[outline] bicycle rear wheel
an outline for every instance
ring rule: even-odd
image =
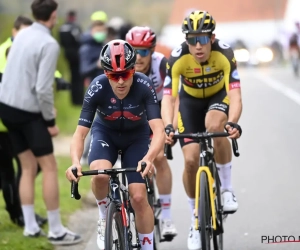
[[[106,220],[105,237],[105,249],[118,250],[127,250],[129,249],[125,249],[125,244],[124,229],[121,212],[117,210],[116,204],[113,202],[111,202],[108,208]]]
[[[208,181],[206,172],[202,171],[200,175],[200,197],[199,202],[200,202],[199,206],[200,212],[200,226],[201,232],[200,230],[201,240],[202,250],[210,250],[211,248],[211,223],[212,219],[211,212],[210,199],[208,185]]]

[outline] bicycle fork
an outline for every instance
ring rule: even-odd
[[[195,204],[195,229],[198,230],[199,228],[199,202],[198,202],[200,194],[200,176],[202,172],[205,172],[207,176],[208,181],[208,185],[210,200],[210,204],[212,219],[213,229],[216,230],[216,222],[215,205],[214,200],[215,192],[214,194],[213,188],[214,180],[210,171],[209,167],[205,166],[201,166],[203,167],[199,167],[196,177],[196,185]]]

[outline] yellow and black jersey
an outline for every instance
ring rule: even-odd
[[[186,42],[183,42],[180,47],[174,49],[172,52],[167,64],[167,75],[164,82],[164,94],[167,95],[177,96],[179,87],[180,79],[181,78],[182,85],[181,90],[196,98],[204,98],[212,96],[217,93],[225,87],[227,92],[232,89],[236,88],[240,88],[240,82],[233,51],[230,46],[217,39],[216,39],[212,45],[210,57],[207,62],[199,64],[190,53]]]

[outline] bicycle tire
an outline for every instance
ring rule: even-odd
[[[224,231],[223,226],[223,214],[221,190],[221,185],[218,173],[216,167],[215,163],[212,164],[214,164],[213,168],[214,168],[216,172],[215,179],[216,194],[217,194],[215,202],[216,216],[216,220],[217,226],[216,230],[213,231],[213,242],[214,250],[223,250],[223,235]]]
[[[105,249],[113,249],[124,250],[128,250],[130,249],[125,249],[125,243],[124,230],[125,230],[123,225],[121,212],[117,209],[115,202],[111,202],[108,207],[106,220],[105,237]],[[119,245],[118,248],[113,248],[113,242],[111,241],[112,235],[112,228],[113,220],[115,220],[117,228],[118,237],[118,241]]]
[[[149,184],[150,184],[151,189],[153,190],[153,194],[148,194],[148,201],[153,211],[154,217],[154,228],[153,239],[154,245],[153,243],[154,250],[159,250],[160,236],[159,219],[155,217],[156,213],[158,199],[155,194],[154,181],[155,183],[155,177],[153,177]]]
[[[200,175],[200,197],[199,202],[200,202],[199,206],[200,212],[200,231],[202,250],[210,250],[211,248],[210,242],[211,232],[211,212],[210,199],[208,185],[208,180],[206,172],[202,171]]]

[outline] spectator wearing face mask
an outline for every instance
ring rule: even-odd
[[[102,69],[100,68],[98,63],[99,55],[102,49],[107,37],[107,28],[104,22],[100,21],[94,21],[91,26],[89,34],[82,37],[81,45],[79,50],[80,62],[80,70],[81,76],[84,80],[85,83],[89,83],[97,76],[104,73]]]

